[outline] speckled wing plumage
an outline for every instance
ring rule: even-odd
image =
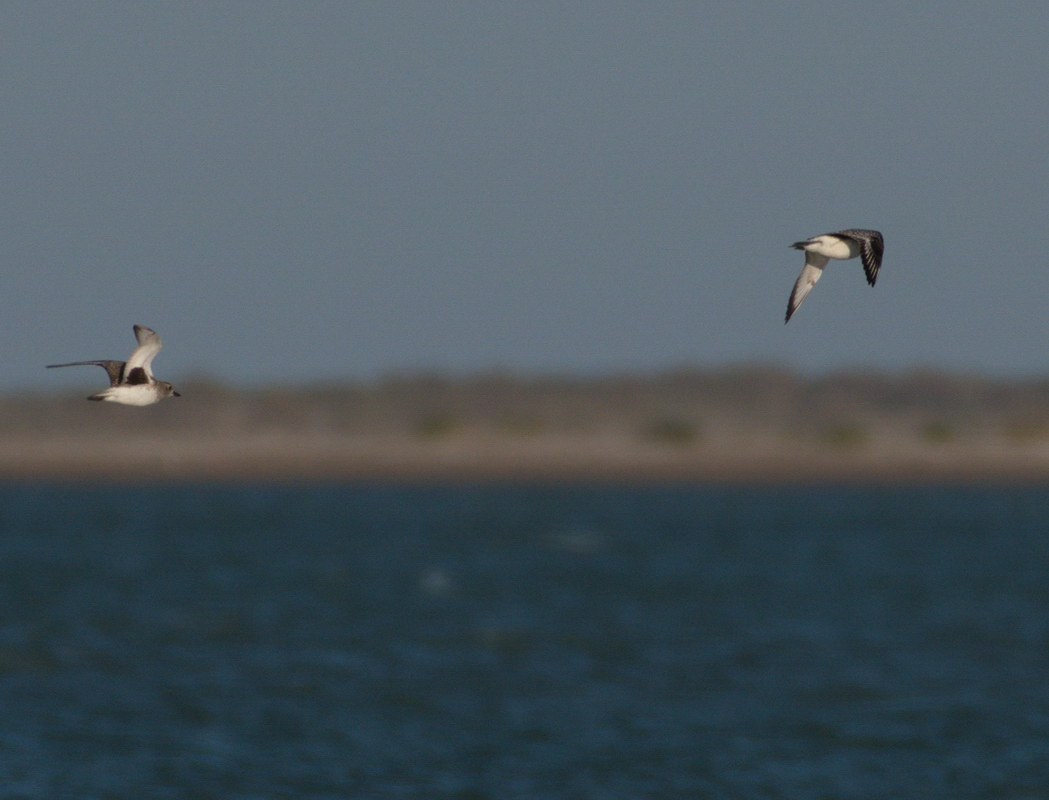
[[[95,365],[103,367],[106,371],[110,381],[110,386],[116,386],[120,384],[122,379],[125,365],[124,361],[102,360],[90,361],[72,362],[63,364],[47,365],[47,368],[56,368],[81,365]]]
[[[847,238],[856,243],[860,251],[860,255],[867,281],[871,287],[875,285],[881,265],[884,248],[883,236],[879,231],[866,229],[847,229],[833,234],[845,238]]]

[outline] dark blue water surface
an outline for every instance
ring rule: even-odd
[[[586,487],[436,488],[350,487],[0,488],[0,797],[9,798],[872,798],[1032,798],[1049,796],[1049,489],[733,489]]]

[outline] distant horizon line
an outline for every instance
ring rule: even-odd
[[[895,368],[855,364],[817,369],[810,369],[771,360],[745,360],[714,365],[686,364],[663,367],[608,368],[589,370],[535,370],[500,367],[488,367],[465,370],[430,368],[408,368],[387,370],[370,377],[323,377],[251,382],[227,381],[206,370],[193,370],[174,377],[173,384],[245,392],[292,389],[316,390],[346,388],[371,389],[392,385],[431,383],[462,385],[505,382],[527,384],[539,383],[598,384],[623,381],[650,383],[689,378],[777,377],[807,382],[819,382],[838,379],[863,379],[890,382],[907,382],[917,380],[965,381],[1004,385],[1049,382],[1049,365],[1044,371],[997,373],[988,370],[945,367],[931,364],[919,364]],[[64,393],[71,390],[69,383],[51,388],[42,385],[0,388],[0,395]],[[94,385],[90,380],[84,380],[82,386]]]

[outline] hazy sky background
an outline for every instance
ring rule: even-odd
[[[768,360],[812,371],[855,365],[899,370],[920,365],[1007,375],[1049,372],[1049,277],[1045,228],[1049,196],[1049,6],[1044,3],[593,2],[169,2],[159,3],[5,3],[0,10],[0,193],[5,289],[0,295],[5,388],[97,383],[102,371],[44,372],[47,362],[126,357],[133,345],[132,322],[156,327],[167,344],[155,367],[162,378],[206,371],[236,384],[361,379],[415,370],[591,373]],[[867,287],[858,262],[834,263],[789,325],[782,324],[787,298],[804,260],[790,242],[843,227],[874,227],[884,232],[887,252],[877,288]]]

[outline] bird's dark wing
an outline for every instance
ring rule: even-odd
[[[863,229],[849,229],[836,234],[850,239],[856,243],[860,251],[860,255],[867,281],[871,287],[875,285],[881,265],[884,248],[883,236],[879,231]]]
[[[861,243],[861,258],[868,283],[872,286],[875,285],[881,265],[884,246],[882,237],[879,235]]]
[[[110,381],[110,386],[115,386],[119,384],[121,380],[125,364],[125,362],[119,361],[100,360],[98,361],[90,361],[74,362],[63,364],[48,365],[47,368],[56,368],[81,365],[94,365],[103,367],[106,371]]]

